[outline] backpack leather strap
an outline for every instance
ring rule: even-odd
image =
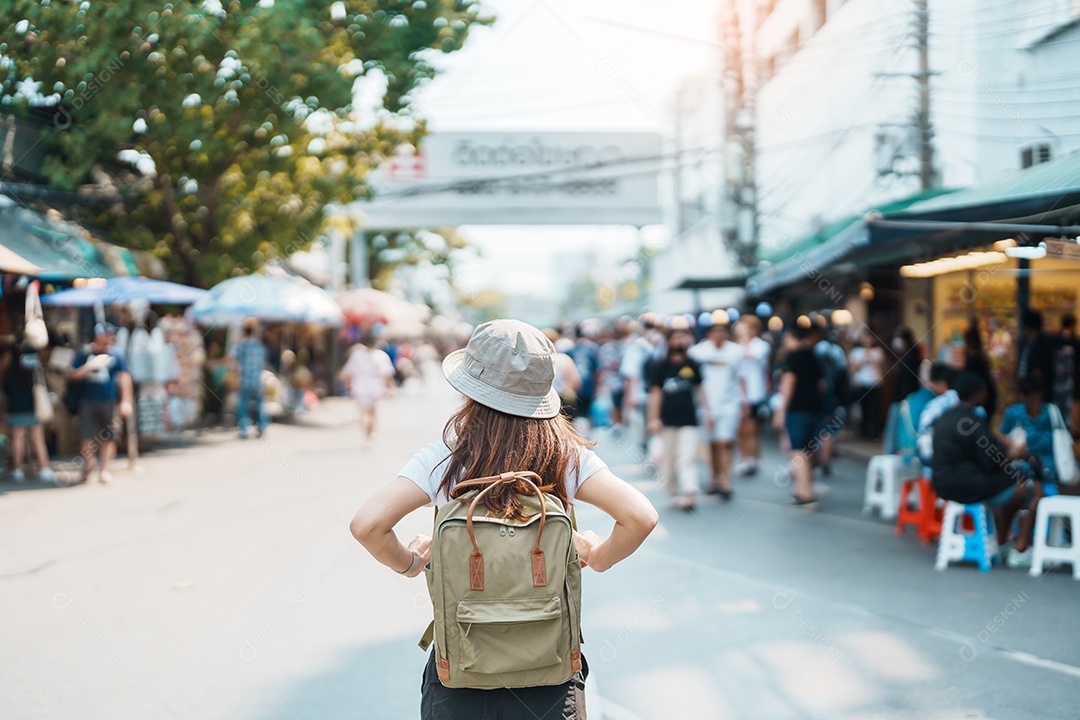
[[[540,546],[544,525],[546,521],[546,506],[542,492],[532,478],[541,479],[533,472],[509,472],[490,478],[481,478],[487,484],[471,501],[467,515],[467,530],[474,549],[470,557],[470,590],[482,591],[484,587],[484,570],[483,557],[477,542],[473,525],[473,516],[477,506],[493,488],[503,484],[521,481],[538,497],[540,509],[540,521],[537,533],[536,545],[531,556],[533,584],[537,587],[546,586],[546,565],[544,553]],[[480,484],[479,481],[468,481],[468,484]]]
[[[433,641],[435,632],[435,623],[433,619],[428,625],[418,645],[420,649],[426,651]]]

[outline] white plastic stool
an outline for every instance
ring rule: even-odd
[[[894,519],[897,514],[900,500],[899,495],[900,484],[905,480],[913,479],[919,476],[919,468],[917,463],[908,461],[901,455],[889,454],[873,456],[869,461],[866,475],[863,513],[870,514],[876,507],[882,519]]]
[[[1035,578],[1044,573],[1044,565],[1058,562],[1071,563],[1074,580],[1080,580],[1080,546],[1075,535],[1080,528],[1080,496],[1060,496],[1044,497],[1038,502],[1033,542],[1032,564],[1029,574]],[[1067,520],[1072,535],[1071,544],[1058,546],[1048,544],[1052,520]],[[1054,532],[1060,538],[1064,533]]]
[[[982,503],[966,505],[950,501],[945,506],[935,566],[935,570],[943,570],[953,561],[974,561],[982,572],[989,571],[994,561],[1000,561],[1000,554],[993,517]],[[965,514],[972,517],[973,529],[972,533],[966,533],[957,527]]]

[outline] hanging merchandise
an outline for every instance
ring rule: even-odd
[[[158,383],[165,383],[177,379],[178,374],[175,353],[166,340],[165,331],[159,326],[150,332],[149,353],[151,363],[152,381]]]
[[[145,327],[137,326],[131,333],[131,337],[129,342],[127,362],[129,371],[134,382],[138,384],[153,382],[154,370],[153,361],[151,353],[151,336]]]
[[[33,397],[34,405],[34,414],[37,421],[44,425],[52,422],[55,414],[52,395],[50,394],[43,369],[39,362],[34,369]]]
[[[48,330],[43,317],[42,309],[38,293],[38,282],[32,282],[27,286],[26,297],[24,338],[28,345],[35,350],[44,350],[48,345]]]
[[[122,326],[116,331],[115,340],[112,349],[116,355],[126,362],[128,358],[128,353],[130,341],[130,331],[126,326]]]
[[[137,409],[138,431],[140,435],[156,435],[164,432],[166,428],[165,417],[165,404],[167,397],[163,389],[158,386],[154,386],[140,394]]]

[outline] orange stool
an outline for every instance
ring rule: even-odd
[[[903,535],[908,525],[914,526],[918,537],[928,544],[940,534],[943,510],[938,507],[938,499],[929,478],[921,477],[916,479],[904,481],[901,486],[899,511],[897,517],[895,534]],[[918,494],[918,508],[911,508],[909,504],[910,497],[915,490]]]

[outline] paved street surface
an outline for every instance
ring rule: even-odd
[[[456,399],[440,381],[386,403],[380,442],[362,450],[348,401],[330,400],[296,426],[274,426],[265,441],[236,439],[233,433],[206,434],[189,447],[147,455],[137,472],[119,471],[114,485],[55,488],[1,484],[0,505],[0,718],[292,720],[298,718],[416,719],[423,654],[415,645],[431,614],[423,579],[406,581],[376,564],[348,534],[347,521],[363,500],[394,475],[415,448],[437,437]],[[597,450],[618,473],[640,485],[661,508],[661,525],[638,554],[601,576],[586,570],[583,625],[590,676],[590,717],[620,720],[843,718],[847,719],[1080,719],[1080,584],[1060,570],[1036,580],[1017,570],[932,569],[933,551],[912,537],[896,538],[889,524],[861,515],[862,467],[841,459],[820,513],[807,513],[783,507],[789,491],[769,473],[739,483],[733,502],[704,501],[693,515],[669,510],[633,447],[606,434]],[[432,514],[424,509],[405,519],[402,535],[428,531]],[[579,524],[604,534],[611,522],[583,507]]]

